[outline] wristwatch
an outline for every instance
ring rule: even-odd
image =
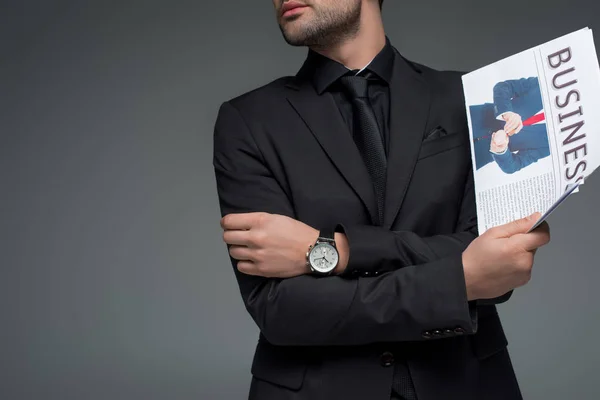
[[[331,274],[338,264],[339,260],[339,254],[336,247],[334,236],[334,231],[329,229],[323,229],[319,232],[319,236],[314,245],[310,245],[307,253],[306,254],[306,263],[310,268],[312,273],[316,275],[327,275]]]

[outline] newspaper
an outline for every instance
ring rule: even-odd
[[[579,188],[600,163],[600,71],[591,29],[585,28],[512,56],[464,75],[463,82],[470,136],[470,140],[475,186],[479,234],[491,228],[531,214],[537,211],[543,214],[532,230],[572,194],[578,192]]]

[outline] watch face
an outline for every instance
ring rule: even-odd
[[[327,243],[319,243],[312,249],[309,255],[309,261],[313,269],[319,272],[326,273],[330,272],[334,269],[338,262],[338,253],[336,249],[331,245]]]

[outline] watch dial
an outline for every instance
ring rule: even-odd
[[[327,243],[320,243],[313,248],[309,256],[310,263],[314,269],[320,272],[329,272],[334,269],[338,262],[338,253],[336,249],[331,245]]]

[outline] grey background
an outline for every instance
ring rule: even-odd
[[[280,36],[269,1],[0,1],[0,399],[244,399],[248,391],[250,364],[258,331],[243,307],[222,238],[212,163],[212,130],[218,106],[223,101],[283,75],[295,74],[304,58],[306,50],[288,47]],[[554,241],[538,253],[533,280],[500,309],[515,367],[526,399],[600,399],[596,365],[600,360],[598,299],[592,294],[600,277],[597,259],[597,206],[600,195],[599,180],[594,178],[550,218]],[[542,1],[385,1],[385,25],[393,44],[407,57],[436,68],[470,70],[588,25],[600,31],[598,0]]]

